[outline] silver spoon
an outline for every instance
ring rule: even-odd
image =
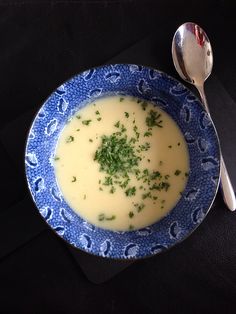
[[[172,45],[172,56],[175,67],[182,79],[192,84],[197,88],[204,106],[210,117],[210,113],[204,90],[204,83],[211,73],[213,65],[213,56],[210,42],[204,30],[196,24],[188,22],[180,26],[177,30],[173,38]],[[236,209],[236,200],[234,191],[222,156],[221,157],[221,187],[224,200],[225,203],[232,212]]]

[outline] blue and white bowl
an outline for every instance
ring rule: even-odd
[[[138,259],[159,253],[173,246],[184,239],[193,232],[206,216],[214,200],[219,185],[220,167],[220,151],[218,139],[214,126],[208,115],[201,104],[191,92],[179,82],[167,75],[154,69],[134,64],[116,64],[103,66],[86,71],[70,79],[55,90],[44,103],[34,119],[28,136],[25,154],[25,165],[27,181],[33,199],[40,213],[52,229],[61,237],[75,247],[90,253],[105,257],[123,259]],[[176,122],[184,134],[188,147],[190,158],[190,172],[186,188],[181,198],[175,207],[167,216],[156,223],[146,228],[130,232],[117,232],[105,230],[92,225],[84,220],[72,210],[64,200],[56,181],[53,165],[54,154],[58,137],[66,122],[76,111],[92,101],[100,97],[113,94],[117,95],[130,95],[152,101],[168,113]]]

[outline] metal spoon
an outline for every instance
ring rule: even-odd
[[[197,88],[204,106],[210,117],[210,113],[204,90],[204,83],[211,73],[213,65],[213,56],[210,42],[204,30],[196,24],[188,22],[180,26],[177,30],[173,38],[172,45],[172,56],[175,67],[182,79],[192,84]],[[222,156],[221,157],[221,187],[224,200],[225,203],[232,212],[236,209],[236,200],[233,188]]]

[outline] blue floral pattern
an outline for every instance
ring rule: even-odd
[[[191,92],[179,82],[167,75],[154,69],[138,65],[115,64],[117,65],[108,65],[86,71],[72,78],[56,89],[45,102],[36,116],[31,127],[27,141],[25,156],[25,165],[28,187],[40,213],[45,220],[56,233],[71,244],[78,248],[99,256],[122,259],[136,259],[160,253],[186,238],[202,221],[209,210],[217,192],[219,182],[220,166],[220,152],[217,134],[211,120],[203,108],[201,104]],[[74,114],[78,110],[90,102],[106,95],[129,95],[152,101],[168,113],[177,122],[185,137],[188,147],[190,158],[190,172],[186,188],[179,202],[169,214],[158,222],[144,229],[128,232],[114,232],[96,227],[85,221],[71,209],[65,201],[57,185],[54,172],[53,163],[55,149],[58,137],[65,124]]]

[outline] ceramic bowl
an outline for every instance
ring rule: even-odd
[[[25,154],[25,162],[26,176],[30,192],[39,212],[51,228],[61,237],[75,247],[90,253],[105,257],[121,259],[136,259],[154,255],[168,249],[184,239],[197,228],[208,212],[214,200],[218,188],[220,172],[220,151],[218,138],[212,121],[197,98],[182,84],[166,74],[145,66],[130,64],[116,64],[103,66],[86,71],[70,79],[55,90],[44,103],[38,112],[33,122],[28,136]],[[184,192],[180,200],[167,216],[150,226],[139,230],[128,232],[117,232],[105,230],[97,227],[84,220],[69,207],[62,195],[56,181],[53,165],[56,144],[60,133],[67,121],[81,108],[92,101],[107,95],[129,95],[151,101],[158,105],[171,116],[182,130],[188,147],[190,159],[190,171],[188,181]]]

